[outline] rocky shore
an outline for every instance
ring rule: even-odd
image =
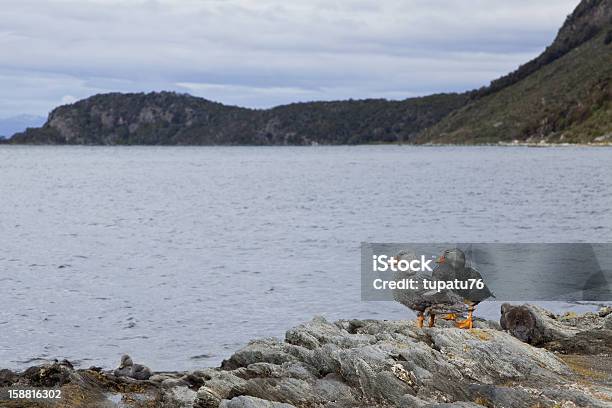
[[[558,316],[531,305],[513,306],[505,304],[502,308],[501,327],[497,322],[477,321],[474,330],[460,330],[443,321],[441,327],[418,329],[412,321],[342,320],[331,323],[320,317],[288,330],[283,341],[272,338],[253,341],[223,362],[220,367],[182,373],[155,373],[146,381],[117,376],[100,368],[76,369],[66,361],[32,367],[20,373],[0,369],[0,407],[127,407],[201,408],[218,407],[232,408],[359,407],[606,407],[612,407],[612,309],[605,308],[596,313]],[[32,389],[37,387],[61,389],[61,399],[8,399],[8,389]]]

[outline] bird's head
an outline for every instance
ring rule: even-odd
[[[397,264],[401,261],[411,262],[413,260],[417,259],[417,257],[415,253],[411,251],[407,250],[402,250],[399,252],[393,257],[392,257],[390,261],[395,264],[397,268]],[[412,275],[416,272],[414,272],[410,270],[407,270],[400,273],[403,275]]]
[[[440,257],[439,256],[435,263],[442,264],[447,264],[454,268],[460,268],[465,266],[465,256],[464,252],[457,248],[452,249],[448,249],[444,251]]]
[[[121,358],[119,368],[123,368],[133,366],[133,362],[130,356],[126,354],[124,354]]]

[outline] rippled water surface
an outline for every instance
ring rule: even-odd
[[[521,242],[610,242],[612,235],[612,149],[600,148],[399,147],[395,146],[327,147],[2,147],[0,154],[0,367],[26,367],[36,358],[68,358],[82,365],[115,366],[124,351],[157,370],[187,369],[215,364],[253,337],[282,336],[286,329],[319,313],[329,318],[405,318],[411,313],[392,302],[360,302],[359,247],[361,241],[396,242],[434,241]],[[480,308],[482,313],[495,317],[498,305]]]

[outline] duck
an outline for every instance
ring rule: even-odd
[[[148,380],[152,375],[152,371],[147,367],[143,365],[139,364],[134,364],[132,359],[129,355],[125,354],[121,357],[120,364],[118,368],[114,370],[114,375],[120,377],[127,377],[132,378],[138,380]]]
[[[465,305],[460,296],[449,290],[436,291],[424,288],[423,280],[432,280],[433,277],[422,271],[413,271],[409,269],[404,272],[397,267],[392,280],[396,282],[406,279],[412,279],[419,284],[417,289],[395,289],[392,291],[394,300],[409,308],[417,313],[417,320],[416,324],[418,328],[422,328],[424,324],[425,314],[429,314],[429,318],[428,327],[434,327],[436,315],[442,313],[451,314],[465,312]],[[414,253],[406,250],[402,250],[390,260],[395,264],[402,260],[409,262],[413,260],[418,259]]]
[[[473,316],[476,306],[484,300],[495,296],[486,285],[482,276],[478,270],[466,264],[466,257],[464,252],[457,248],[444,250],[436,261],[437,265],[432,272],[432,279],[440,281],[450,281],[471,282],[470,279],[481,282],[485,285],[479,289],[475,284],[466,289],[460,288],[454,288],[450,291],[460,296],[468,307],[468,312],[467,319],[457,322],[457,327],[465,329],[473,329]],[[452,313],[447,316],[448,319],[456,320],[457,315]]]

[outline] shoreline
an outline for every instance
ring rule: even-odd
[[[42,146],[65,147],[167,147],[259,147],[263,148],[278,147],[298,147],[305,148],[328,147],[348,147],[381,146],[416,147],[518,147],[541,148],[574,147],[586,147],[601,148],[612,147],[612,142],[602,143],[561,143],[509,142],[487,143],[463,144],[441,143],[425,143],[421,144],[399,143],[395,142],[387,143],[341,144],[283,145],[285,144],[271,145],[245,144],[159,144],[51,144],[25,143],[11,143],[7,140],[0,139],[0,146]]]
[[[452,402],[457,407],[501,406],[530,407],[539,402],[541,407],[606,407],[612,399],[612,307],[601,308],[597,313],[554,315],[538,306],[505,304],[502,308],[501,328],[497,322],[477,320],[474,330],[457,329],[449,322],[442,321],[438,327],[417,329],[414,321],[358,320],[341,320],[331,323],[321,317],[287,330],[284,340],[269,338],[254,340],[222,362],[219,367],[191,371],[155,372],[140,380],[98,367],[76,370],[68,360],[31,367],[20,373],[0,369],[0,407],[38,407],[39,400],[11,400],[6,397],[9,389],[61,390],[63,397],[57,401],[45,400],[48,407],[124,407],[201,408],[222,407],[231,408],[350,407],[367,405],[373,407],[411,406],[418,407],[443,407]],[[524,330],[535,319],[538,323],[529,327],[534,337],[520,339]]]

